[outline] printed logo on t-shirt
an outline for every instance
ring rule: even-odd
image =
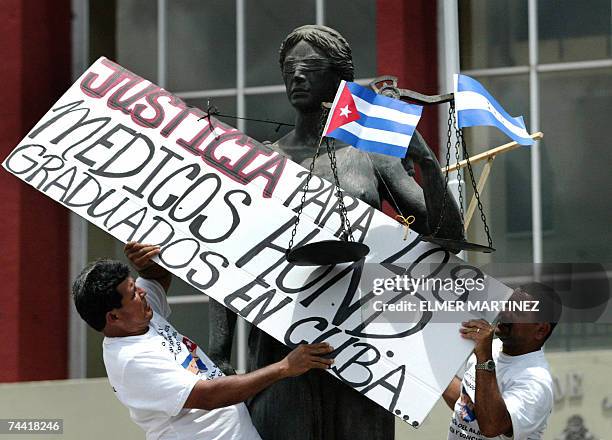
[[[461,394],[458,402],[459,408],[459,414],[462,420],[466,422],[473,422],[476,418],[474,411],[474,404],[471,398],[468,394],[464,386],[462,386]]]
[[[208,371],[208,368],[202,359],[198,357],[197,352],[198,345],[185,336],[183,336],[183,343],[187,348],[190,354],[187,357],[183,363],[183,367],[187,369],[193,373],[197,375],[202,374]]]
[[[214,379],[212,378],[223,376],[223,373],[212,363],[208,365],[197,353],[198,347],[196,343],[187,337],[180,334],[170,325],[166,324],[162,325],[157,324],[156,328],[159,335],[164,339],[161,343],[163,349],[170,351],[173,355],[176,362],[192,373],[204,379]]]

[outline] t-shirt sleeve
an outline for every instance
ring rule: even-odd
[[[146,300],[154,311],[166,319],[171,315],[171,309],[168,303],[166,293],[161,284],[154,280],[139,277],[136,281],[136,285],[147,292]]]
[[[200,378],[161,354],[147,353],[142,353],[138,357],[131,359],[127,362],[123,371],[121,383],[117,389],[117,396],[123,404],[133,409],[162,412],[170,416],[176,416],[184,406],[189,394]]]
[[[523,378],[518,378],[512,386],[501,394],[504,401],[512,422],[513,436],[513,440],[524,440],[528,439],[530,435],[542,428],[543,424],[552,411],[553,401],[553,397],[552,388],[549,383],[549,378],[533,375]]]

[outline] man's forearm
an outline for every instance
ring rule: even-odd
[[[459,378],[455,376],[451,381],[444,392],[442,396],[448,407],[453,410],[456,403],[459,398],[461,390],[461,382]]]
[[[495,437],[502,434],[506,434],[512,432],[512,422],[503,399],[499,390],[495,372],[477,369],[476,374],[475,411],[481,433],[487,437]],[[484,362],[480,360],[477,362]]]
[[[184,406],[186,408],[196,408],[210,410],[236,404],[242,402],[255,395],[263,389],[284,378],[288,377],[282,363],[278,362],[252,372],[246,374],[227,376],[211,380],[201,380],[194,387]]]

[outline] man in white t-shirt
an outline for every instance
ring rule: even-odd
[[[136,281],[129,274],[129,268],[119,261],[101,260],[91,264],[82,271],[73,284],[73,297],[80,316],[94,329],[104,334],[103,355],[109,380],[117,397],[129,410],[132,420],[145,430],[147,440],[169,439],[176,440],[260,440],[243,401],[281,379],[300,375],[313,368],[328,369],[334,360],[323,357],[334,350],[328,343],[301,345],[279,362],[243,375],[225,376],[194,341],[179,333],[167,320],[171,311],[165,295],[171,281],[171,274],[150,259],[160,253],[160,247],[131,242],[125,246],[125,253],[140,276]]]
[[[472,320],[464,323],[460,331],[462,337],[475,341],[474,353],[467,362],[463,380],[455,377],[442,396],[453,411],[448,436],[449,440],[479,440],[492,438],[497,439],[532,440],[542,439],[553,404],[553,386],[551,374],[542,347],[552,332],[559,318],[560,304],[556,293],[547,286],[537,283],[531,283],[515,290],[511,298],[512,302],[529,307],[537,300],[539,311],[505,312],[500,313],[500,322],[496,327],[483,320]],[[492,341],[495,334],[500,339]]]

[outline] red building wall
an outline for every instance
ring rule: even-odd
[[[0,382],[5,382],[67,378],[67,324],[69,250],[68,245],[68,213],[64,208],[29,187],[2,169],[0,173],[0,198],[2,209],[0,221],[0,327],[3,331],[0,347]],[[70,84],[70,0],[1,0],[0,5],[0,53],[2,58],[0,65],[0,156],[3,160]]]
[[[376,34],[377,42],[377,75],[392,75],[398,77],[398,87],[426,94],[439,94],[437,51],[437,0],[377,0]],[[439,154],[438,114],[437,106],[425,106],[418,128],[434,153]],[[389,202],[383,201],[383,211],[392,217],[397,214]],[[418,170],[416,180],[420,180]]]

